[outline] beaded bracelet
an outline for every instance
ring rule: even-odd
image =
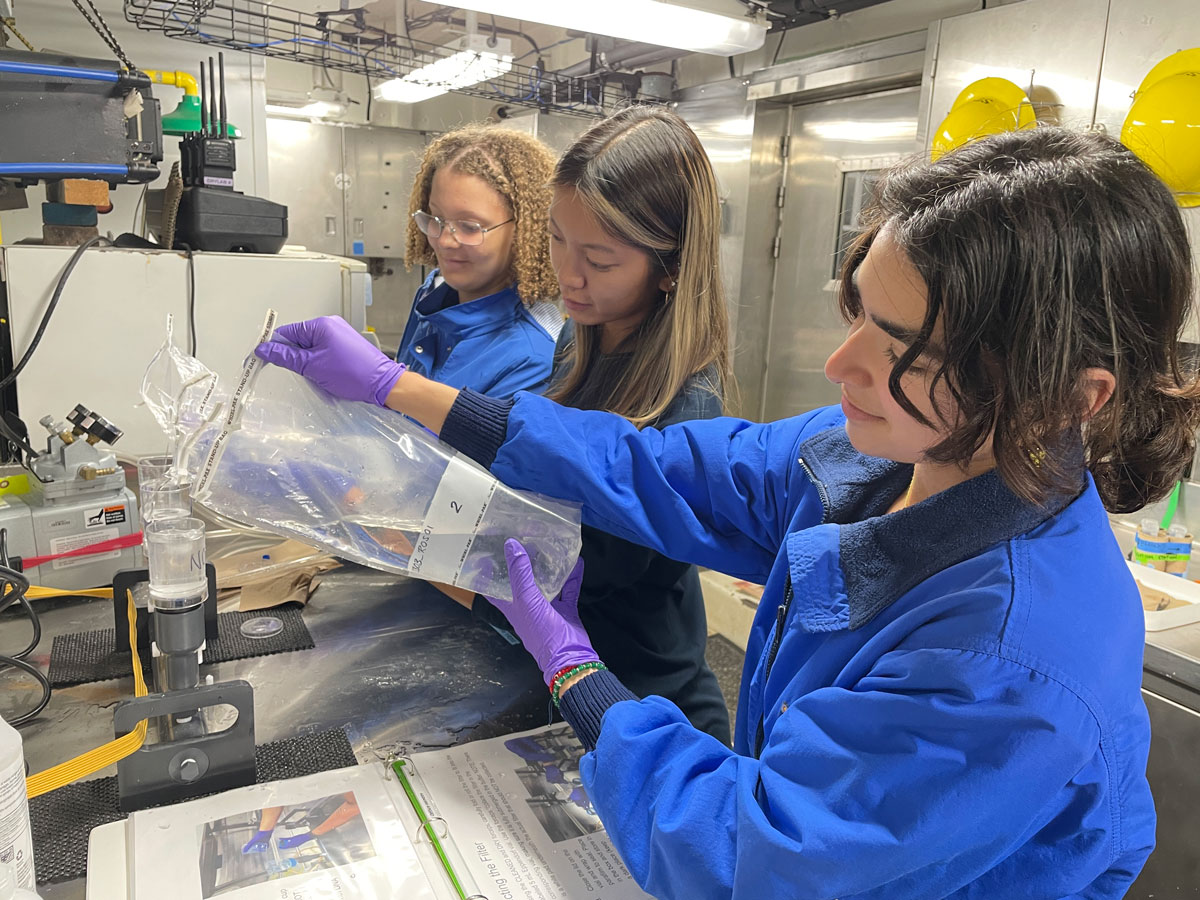
[[[603,662],[597,661],[579,664],[571,668],[564,673],[560,673],[554,680],[552,690],[552,697],[555,707],[559,706],[562,688],[564,683],[574,676],[581,673],[592,670],[598,671],[603,670],[607,670],[607,666]]]
[[[553,692],[554,685],[576,666],[576,664],[571,664],[560,669],[550,680],[547,685],[549,691]]]
[[[553,677],[548,684],[548,689],[553,694],[556,687],[577,669],[580,664],[571,664],[559,670]]]

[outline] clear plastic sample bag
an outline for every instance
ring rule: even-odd
[[[527,548],[538,585],[548,597],[557,594],[574,564],[581,546],[579,509],[570,504],[506,487],[478,465],[437,440],[429,432],[394,411],[332,397],[292,372],[248,356],[238,383],[227,389],[211,371],[173,345],[170,321],[166,341],[150,363],[142,387],[142,397],[169,438],[177,468],[191,476],[194,500],[229,518],[322,548],[333,554],[375,568],[454,585],[499,598],[512,599],[503,548],[506,538],[518,538]],[[271,315],[261,334],[268,337],[275,326]]]

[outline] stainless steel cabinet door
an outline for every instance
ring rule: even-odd
[[[312,251],[336,255],[348,255],[349,248],[345,243],[342,149],[342,127],[293,119],[268,117],[267,122],[268,154],[271,192],[270,199],[288,206],[289,244],[302,245]]]
[[[346,186],[347,255],[393,258],[403,256],[410,192],[419,168],[426,141],[423,134],[393,129],[348,127],[344,129]]]

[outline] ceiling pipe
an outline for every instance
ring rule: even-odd
[[[661,60],[672,59],[687,55],[688,51],[680,50],[642,42],[623,42],[603,55],[607,68],[613,68],[626,64],[629,59],[654,54]],[[589,74],[591,63],[588,59],[559,70],[557,74],[569,77],[580,76]]]

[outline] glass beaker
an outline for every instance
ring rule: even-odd
[[[192,509],[190,492],[191,482],[186,473],[173,473],[174,459],[170,456],[152,456],[138,459],[138,477],[140,512],[143,528],[151,521],[162,519],[185,518],[191,516]]]
[[[205,523],[197,518],[183,517],[151,520],[145,525],[144,538],[148,560],[151,599],[156,609],[185,609],[201,604],[207,595]]]

